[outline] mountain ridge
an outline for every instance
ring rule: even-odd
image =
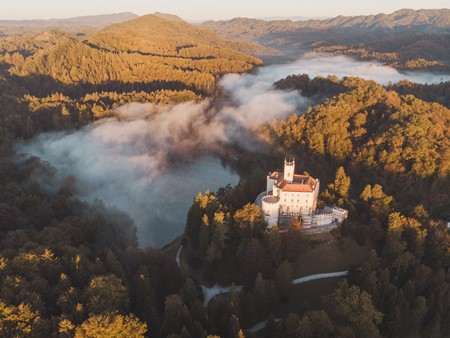
[[[139,16],[130,12],[120,12],[122,13],[105,14],[97,15],[81,16],[66,18],[39,19],[23,20],[0,20],[0,31],[8,35],[32,33],[38,33],[50,29],[60,29],[71,31],[76,31],[82,29],[98,29],[107,26],[111,24],[134,19]]]
[[[206,22],[201,26],[206,27],[227,38],[257,43],[280,50],[293,57],[298,57],[299,52],[312,51],[326,53],[351,55],[364,59],[377,60],[399,69],[425,68],[442,69],[450,70],[450,46],[448,42],[450,35],[450,9],[430,10],[418,10],[402,9],[390,14],[381,14],[353,17],[339,16],[332,19],[299,21],[283,20],[268,21],[245,18],[236,18],[226,21],[212,21]]]
[[[314,19],[293,21],[291,20],[267,20],[239,17],[228,20],[212,21],[206,21],[201,25],[213,29],[217,32],[221,28],[222,34],[226,32],[226,28],[236,24],[247,25],[246,27],[258,35],[258,29],[264,30],[259,33],[276,32],[281,32],[287,28],[294,29],[313,29],[348,28],[371,29],[408,29],[415,28],[423,31],[425,30],[432,31],[436,30],[450,32],[450,9],[424,9],[418,10],[406,9],[402,9],[389,14],[380,13],[375,15],[345,16],[341,15],[333,18],[323,19]]]

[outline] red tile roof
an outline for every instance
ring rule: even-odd
[[[294,174],[293,182],[289,182],[284,179],[284,173],[275,172],[270,175],[270,178],[276,180],[275,185],[283,191],[288,192],[313,192],[316,186],[317,182],[315,179],[309,176],[303,175]]]

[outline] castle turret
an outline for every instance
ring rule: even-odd
[[[290,183],[292,183],[294,177],[295,163],[295,159],[289,160],[286,158],[285,157],[284,168],[284,179]]]

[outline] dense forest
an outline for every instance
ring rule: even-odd
[[[450,335],[450,236],[444,222],[450,209],[450,117],[448,84],[422,85],[404,81],[386,87],[353,76],[340,79],[335,76],[311,78],[306,75],[292,75],[274,84],[276,89],[302,92],[313,103],[304,115],[297,114],[254,130],[266,143],[262,152],[252,152],[233,145],[237,160],[230,163],[241,174],[241,183],[192,196],[193,202],[186,219],[180,261],[176,260],[176,244],[160,250],[138,248],[135,225],[129,216],[98,201],[90,205],[77,198],[77,181],[68,176],[57,190],[49,192],[39,178],[55,176],[55,169],[37,158],[17,159],[13,145],[45,131],[72,130],[114,113],[114,107],[130,102],[155,102],[161,104],[197,100],[216,93],[217,81],[222,74],[247,72],[262,61],[248,53],[268,50],[248,43],[232,42],[172,17],[146,16],[89,33],[77,34],[55,31],[34,35],[0,37],[0,336],[9,337],[302,337],[444,337]],[[337,204],[351,211],[347,220],[329,235],[313,237],[304,234],[300,219],[285,228],[267,229],[261,210],[252,202],[265,186],[266,173],[279,165],[285,156],[296,157],[299,169],[321,180],[320,204]],[[292,280],[319,271],[328,262],[349,270],[348,277],[327,285],[312,283],[306,291]],[[349,251],[351,257],[337,264],[329,256],[315,265],[310,253],[325,248],[338,257]],[[207,302],[200,286],[230,285],[230,291]],[[254,325],[267,320],[267,326],[256,334],[249,329]]]
[[[370,331],[371,336],[400,337],[420,336],[437,337],[448,335],[448,290],[449,235],[441,218],[448,209],[449,163],[449,110],[439,104],[422,101],[409,94],[405,96],[370,81],[354,78],[309,78],[303,75],[289,77],[275,84],[280,88],[299,90],[310,98],[329,97],[302,116],[293,115],[276,127],[262,127],[265,133],[277,142],[271,154],[240,154],[245,179],[239,185],[197,195],[187,217],[183,259],[188,265],[180,268],[172,257],[158,250],[137,249],[133,222],[125,215],[100,205],[89,206],[73,197],[75,182],[69,178],[54,195],[49,195],[38,185],[37,169],[52,176],[52,170],[35,158],[19,164],[8,156],[8,143],[3,141],[2,174],[0,203],[2,235],[0,243],[2,280],[0,289],[2,332],[7,336],[98,337],[108,335],[118,337],[142,336],[199,337],[211,334],[223,337],[252,336],[249,327],[268,318],[268,326],[262,334],[268,337],[358,337]],[[351,210],[350,219],[331,235],[344,247],[353,239],[361,245],[375,240],[375,249],[318,305],[296,302],[297,311],[290,313],[282,312],[296,287],[291,283],[301,272],[297,261],[323,241],[303,236],[300,222],[295,223],[283,233],[276,227],[266,232],[262,212],[252,203],[264,185],[264,171],[279,163],[284,154],[297,156],[303,168],[326,184],[320,199],[326,203],[336,203]],[[205,307],[197,279],[203,283],[220,282],[224,285],[244,285],[243,292],[232,291]],[[19,126],[3,123],[3,140]],[[284,313],[282,322],[274,319]]]
[[[90,33],[75,34],[53,30],[38,34],[11,35],[0,37],[0,245],[0,336],[5,337],[117,337],[166,336],[181,323],[178,317],[182,303],[185,309],[182,315],[189,323],[180,327],[195,337],[205,336],[213,329],[203,308],[201,294],[193,281],[177,265],[174,259],[158,250],[142,250],[137,248],[136,231],[133,221],[126,215],[102,205],[87,205],[74,197],[77,183],[69,177],[55,193],[49,194],[38,182],[37,175],[51,176],[54,170],[37,159],[17,162],[14,156],[14,146],[17,141],[30,138],[44,131],[71,130],[112,114],[115,107],[130,102],[153,102],[162,104],[199,100],[215,91],[216,78],[225,73],[249,71],[262,61],[241,51],[261,48],[247,43],[231,42],[203,29],[198,29],[184,22],[151,15]]]
[[[449,208],[449,148],[450,110],[438,104],[424,102],[410,95],[403,96],[374,82],[355,78],[338,79],[334,77],[309,79],[306,75],[289,77],[276,83],[277,88],[301,90],[306,97],[325,96],[331,97],[301,116],[293,115],[275,128],[267,127],[265,132],[283,148],[285,153],[300,159],[301,168],[326,183],[320,203],[337,204],[350,210],[350,217],[333,236],[345,247],[351,237],[361,246],[374,239],[375,248],[348,277],[318,305],[294,303],[297,311],[290,314],[284,313],[284,321],[274,321],[280,314],[278,303],[289,307],[296,288],[291,281],[303,273],[299,268],[299,260],[322,241],[306,236],[301,232],[301,222],[294,222],[291,227],[282,231],[276,227],[266,232],[261,211],[252,202],[263,183],[251,178],[243,185],[197,196],[188,216],[185,246],[190,265],[202,280],[218,281],[224,284],[244,285],[244,292],[232,292],[210,306],[210,315],[218,320],[226,313],[234,323],[247,328],[269,317],[268,326],[262,336],[273,337],[409,337],[414,336],[439,337],[448,335],[449,301],[448,266],[450,238],[443,219]]]

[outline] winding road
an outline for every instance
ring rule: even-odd
[[[244,286],[240,285],[222,286],[217,284],[209,288],[203,285],[200,285],[204,296],[204,307],[207,307],[210,301],[217,295],[230,292],[234,287],[234,291],[241,292]],[[339,271],[337,272],[323,273],[306,276],[298,278],[293,280],[293,285],[297,285],[305,283],[316,280],[332,278],[341,277],[348,275],[350,271]],[[263,321],[256,324],[247,330],[254,333],[259,331],[266,327],[268,321]],[[176,259],[177,264],[180,265],[180,254],[182,249],[181,245],[177,252]],[[275,319],[275,321],[279,321],[282,319]]]
[[[200,285],[202,289],[204,297],[204,307],[207,307],[212,298],[220,294],[230,292],[234,286],[234,290],[239,292],[242,291],[243,287],[242,285],[233,286],[221,286],[217,284],[210,288],[203,285]],[[331,278],[342,277],[348,275],[349,271],[341,271],[339,272],[323,273],[306,276],[298,278],[293,280],[293,285],[296,285],[306,283],[315,280]]]
[[[243,286],[226,286],[224,287],[217,284],[210,288],[205,287],[207,286],[200,285],[202,289],[204,297],[204,307],[207,307],[211,299],[218,295],[223,293],[227,293],[231,291],[233,287],[235,291],[241,292],[243,288]]]

